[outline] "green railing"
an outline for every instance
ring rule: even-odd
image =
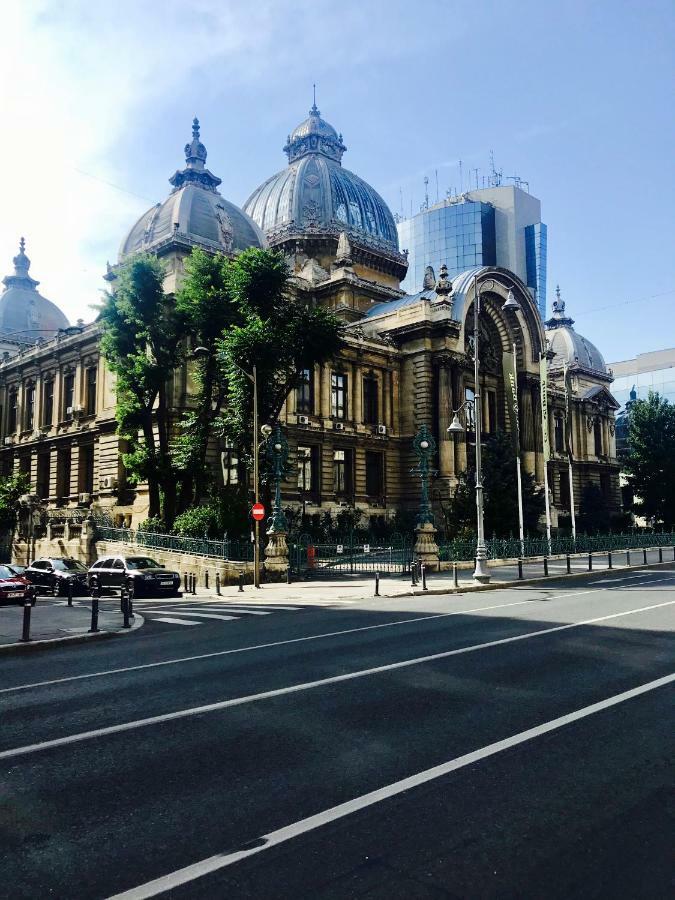
[[[633,532],[613,534],[578,535],[575,542],[571,537],[558,537],[551,540],[550,555],[556,555],[572,553],[635,549],[664,546],[675,546],[675,533],[658,533]],[[522,553],[519,539],[515,538],[501,539],[493,538],[486,541],[488,559],[528,558],[549,555],[546,537],[525,538]],[[475,558],[476,544],[475,539],[457,539],[440,545],[440,559],[448,561],[467,561]]]
[[[129,543],[143,549],[168,551],[235,561],[253,561],[253,546],[249,541],[224,539],[219,540],[191,538],[123,528],[118,528],[96,524],[96,535],[98,539]]]

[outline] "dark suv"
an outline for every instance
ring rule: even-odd
[[[154,560],[144,556],[128,556],[126,557],[108,557],[100,559],[89,568],[87,579],[90,590],[96,580],[102,590],[113,590],[120,589],[131,582],[133,586],[134,596],[149,596],[155,594],[163,594],[178,595],[180,584],[180,573],[166,569]]]
[[[87,584],[87,569],[84,564],[73,558],[40,558],[27,567],[23,575],[34,585],[38,593],[42,593],[50,591],[55,595],[65,596],[68,592],[68,584],[72,584],[73,594],[81,594],[86,592]]]

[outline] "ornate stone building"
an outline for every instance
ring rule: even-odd
[[[516,347],[523,464],[541,483],[544,469],[539,401],[539,355],[549,350],[551,385],[551,480],[555,510],[566,509],[565,475],[559,433],[559,413],[564,410],[562,362],[570,366],[574,409],[574,471],[577,507],[584,483],[596,481],[618,511],[619,500],[613,417],[615,407],[601,354],[575,331],[559,300],[545,329],[528,288],[513,273],[497,267],[480,267],[449,280],[445,272],[428,272],[422,292],[407,296],[398,288],[407,268],[406,254],[400,250],[393,215],[374,189],[342,166],[344,140],[313,106],[307,119],[292,132],[286,144],[287,167],[261,184],[241,210],[219,195],[220,179],[206,168],[206,151],[195,119],[191,142],[185,146],[185,167],[170,178],[171,194],[139,218],[122,243],[119,264],[139,250],[155,253],[166,264],[166,291],[174,292],[192,247],[232,254],[252,245],[276,247],[287,258],[295,291],[332,309],[345,323],[345,351],[331,364],[306,373],[301,387],[289,397],[281,417],[290,442],[293,476],[283,487],[284,503],[301,506],[308,515],[355,506],[369,516],[389,518],[399,509],[416,507],[420,488],[413,475],[412,439],[420,425],[427,425],[439,443],[432,494],[437,514],[451,495],[472,451],[472,431],[459,438],[447,435],[453,409],[473,394],[473,307],[476,282],[481,291],[480,349],[484,432],[508,430],[501,354]],[[118,522],[136,524],[146,516],[147,499],[142,486],[132,490],[126,482],[116,433],[114,383],[99,352],[99,324],[69,326],[59,310],[37,293],[22,246],[0,301],[0,337],[7,347],[0,369],[0,465],[2,472],[29,471],[36,494],[51,508],[91,507],[106,511]],[[190,370],[188,366],[176,372],[170,389],[176,411],[190,403]],[[221,442],[219,476],[227,483],[243,477],[235,450]],[[521,307],[518,313],[501,309],[511,290]],[[107,279],[114,281],[116,266],[108,267]],[[31,341],[17,340],[22,330]]]

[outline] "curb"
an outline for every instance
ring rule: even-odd
[[[113,638],[119,635],[127,635],[141,628],[145,623],[143,616],[134,613],[134,621],[129,629],[121,628],[113,631],[101,630],[95,633],[86,633],[55,638],[0,645],[0,654],[18,654],[25,652],[47,650],[58,646],[82,643],[98,640]]]

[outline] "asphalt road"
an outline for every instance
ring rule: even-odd
[[[671,565],[484,593],[274,609],[213,602],[200,619],[194,601],[176,602],[131,637],[3,659],[0,664],[0,896],[15,898],[169,897],[174,898],[353,898],[664,897],[672,895],[672,748],[675,599],[675,568]],[[199,627],[164,620],[194,618]]]

